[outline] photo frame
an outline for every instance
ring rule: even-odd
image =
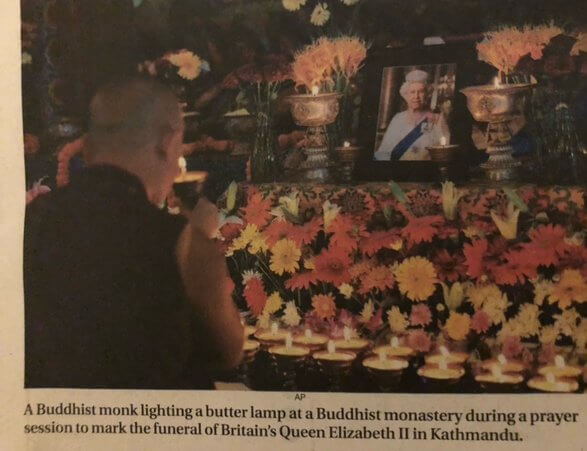
[[[464,87],[475,84],[487,78],[482,65],[478,62],[474,40],[426,46],[394,48],[386,48],[369,54],[364,67],[364,89],[361,107],[359,141],[364,151],[355,169],[355,180],[387,180],[425,182],[438,180],[438,166],[426,157],[426,146],[439,144],[444,141],[459,144],[459,156],[449,169],[450,179],[457,180],[466,178],[469,162],[475,159],[471,137],[472,118],[467,109],[465,96],[458,91]],[[427,114],[427,120],[421,121],[415,120],[411,124],[406,120],[408,108],[406,86],[417,86],[426,92],[419,100],[425,104],[420,106]],[[406,83],[407,79],[421,81],[421,85]]]

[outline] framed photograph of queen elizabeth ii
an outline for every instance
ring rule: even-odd
[[[474,54],[474,43],[461,42],[440,45],[380,49],[369,56],[365,69],[365,81],[361,109],[361,144],[364,148],[363,160],[355,174],[359,179],[390,179],[412,181],[431,181],[437,178],[438,169],[431,159],[427,147],[456,143],[461,147],[461,156],[454,166],[455,178],[462,178],[466,172],[466,150],[470,141],[470,120],[463,97],[458,90],[472,83],[475,70],[471,70],[471,61],[476,61]]]

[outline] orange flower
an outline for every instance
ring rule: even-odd
[[[258,277],[252,277],[245,286],[243,293],[245,299],[251,311],[255,315],[260,315],[263,311],[268,296],[265,290],[262,280]]]
[[[467,274],[474,278],[479,278],[485,274],[485,265],[483,257],[487,254],[488,243],[486,239],[475,240],[472,244],[465,244],[463,249],[468,269]]]
[[[528,257],[538,265],[543,265],[547,266],[553,264],[557,264],[560,256],[564,253],[566,245],[564,240],[566,233],[565,229],[558,225],[549,224],[542,226],[530,231],[528,234],[532,241],[523,246],[528,253]]]
[[[531,279],[537,277],[537,266],[528,255],[525,251],[515,252],[511,251],[505,254],[506,264],[499,263],[501,264],[492,265],[491,270],[496,283],[506,285],[524,284],[527,278]]]
[[[465,313],[461,314],[453,311],[450,315],[446,322],[446,330],[450,338],[457,341],[462,340],[468,335],[470,329],[471,321],[469,315]]]
[[[332,248],[324,251],[314,259],[315,269],[316,276],[318,280],[331,283],[337,286],[350,282],[351,277],[348,268],[351,264],[351,260],[346,252],[339,248]]]
[[[353,279],[361,277],[365,274],[369,272],[374,267],[374,263],[370,260],[362,260],[352,266],[349,270],[350,274]]]
[[[360,290],[358,291],[362,294],[366,294],[374,290],[378,290],[382,292],[393,287],[394,283],[394,279],[392,271],[387,266],[376,266],[368,272],[362,277]]]
[[[549,301],[552,303],[558,302],[559,307],[563,309],[567,308],[574,301],[580,303],[587,302],[587,284],[579,271],[571,269],[565,269],[562,273],[559,281],[553,288],[550,294]]]
[[[336,308],[333,296],[329,294],[328,295],[324,295],[314,295],[312,298],[312,304],[315,313],[318,317],[322,319],[326,319],[333,318],[336,312]]]
[[[421,242],[430,242],[438,232],[436,227],[442,224],[443,220],[442,216],[434,215],[436,216],[412,217],[408,217],[408,223],[401,231],[401,235],[405,237],[411,245],[420,243]]]
[[[396,231],[376,231],[371,233],[368,237],[362,239],[360,243],[360,248],[365,255],[369,256],[373,255],[383,248],[391,248],[401,241],[401,239]]]
[[[293,225],[289,228],[288,233],[289,238],[296,242],[297,245],[301,247],[306,244],[311,243],[319,232],[321,228],[321,220],[319,217],[315,217],[310,221],[303,225]]]
[[[269,223],[270,218],[271,198],[264,199],[262,193],[250,188],[247,204],[242,210],[243,212],[243,217],[246,223],[255,224],[260,229],[264,227]]]
[[[267,245],[272,246],[277,242],[282,239],[286,239],[290,237],[290,233],[293,226],[290,222],[282,219],[275,219],[268,225],[264,232],[267,238]]]
[[[437,281],[436,272],[431,262],[425,258],[416,256],[404,260],[395,271],[395,276],[398,282],[400,292],[405,295],[414,302],[424,301],[430,297],[436,289],[435,285]]]
[[[318,280],[315,271],[310,271],[308,272],[301,272],[294,275],[289,279],[285,282],[285,286],[288,290],[309,289],[311,284],[315,284]]]

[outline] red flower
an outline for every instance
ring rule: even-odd
[[[315,284],[318,280],[316,273],[313,271],[306,272],[297,273],[285,282],[285,287],[289,290],[293,291],[299,289],[309,289],[311,283]]]
[[[383,248],[389,248],[392,244],[396,242],[400,239],[398,233],[395,231],[376,231],[371,233],[368,237],[362,239],[360,243],[360,248],[365,255],[369,256],[373,255]]]
[[[549,224],[537,228],[528,234],[532,241],[524,245],[525,249],[529,253],[529,257],[538,265],[543,265],[547,266],[553,264],[557,264],[559,260],[559,256],[563,255],[566,245],[564,240],[566,232],[564,228],[558,225],[553,225]]]
[[[254,277],[249,280],[244,289],[243,294],[248,306],[253,314],[257,315],[261,314],[265,306],[267,298],[267,294],[264,287],[263,283],[261,279],[257,277]]]
[[[539,362],[545,365],[552,364],[554,361],[557,354],[556,346],[552,343],[548,343],[543,345],[539,354],[538,358]]]
[[[506,264],[496,264],[491,266],[491,270],[495,281],[497,284],[514,285],[518,283],[523,284],[526,282],[526,277],[531,279],[537,276],[537,270],[536,265],[531,259],[525,251],[511,251],[504,255],[507,262]]]
[[[348,269],[351,264],[351,260],[347,253],[343,249],[337,248],[332,248],[324,251],[314,259],[316,280],[332,283],[336,286],[350,282],[351,277]]]
[[[300,247],[313,241],[321,228],[321,217],[314,217],[312,220],[303,225],[291,225],[288,231],[289,238],[293,240]]]
[[[488,314],[482,310],[478,310],[473,316],[471,320],[471,329],[477,333],[477,334],[481,334],[485,332],[491,327],[492,321]]]
[[[504,355],[507,359],[514,359],[519,356],[522,352],[524,348],[519,337],[515,336],[509,336],[505,338],[502,347],[502,351]]]
[[[289,222],[285,220],[276,219],[270,223],[267,227],[264,232],[267,237],[267,244],[271,247],[278,241],[285,238],[290,238],[290,233],[294,225]],[[299,246],[298,242],[295,244]]]
[[[338,322],[344,326],[346,326],[352,328],[356,328],[358,323],[357,319],[349,310],[345,309],[341,309],[338,318]]]
[[[411,311],[410,318],[410,324],[413,326],[424,326],[429,325],[432,319],[432,315],[430,310],[428,306],[424,304],[418,304],[413,306]]]
[[[361,282],[361,286],[359,290],[359,294],[366,294],[376,289],[382,292],[393,287],[395,281],[391,270],[385,266],[376,266],[363,276]]]
[[[408,239],[410,244],[417,244],[421,242],[430,242],[438,232],[437,227],[442,224],[443,220],[442,216],[434,215],[436,216],[412,217],[408,217],[408,223],[401,231],[401,235]]]
[[[382,317],[383,309],[379,308],[377,312],[374,314],[366,325],[366,327],[371,333],[375,333],[376,331],[380,329],[383,324]]]
[[[467,274],[474,278],[478,278],[485,274],[485,268],[484,257],[487,251],[488,243],[486,239],[475,240],[472,244],[464,244],[464,253],[466,261],[468,267]]]
[[[418,352],[426,353],[430,350],[432,343],[429,335],[425,331],[418,329],[409,332],[407,339],[407,343],[409,347]]]
[[[575,269],[582,273],[583,277],[587,278],[587,247],[576,245],[568,245],[565,250],[565,253],[561,256],[561,260],[560,265],[562,268]]]
[[[334,232],[330,240],[330,247],[337,247],[349,252],[353,250],[357,249],[358,243],[357,235],[361,236],[362,232],[360,224],[355,224],[351,218],[340,214],[330,223],[327,232]]]
[[[442,249],[437,254],[433,261],[435,267],[439,278],[444,281],[454,282],[458,280],[460,276],[465,274],[464,257],[459,254],[451,255],[446,249]]]
[[[231,242],[237,237],[238,237],[243,227],[241,224],[231,223],[227,223],[221,227],[220,232],[221,236],[225,239],[225,242]]]
[[[255,224],[260,229],[266,226],[270,219],[271,198],[264,199],[262,194],[256,190],[249,188],[249,194],[247,204],[242,210],[244,220],[248,223]]]

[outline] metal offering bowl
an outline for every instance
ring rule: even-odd
[[[310,94],[291,95],[285,99],[290,103],[292,116],[296,124],[300,126],[313,127],[325,126],[334,122],[339,112],[339,101],[341,94],[335,92],[314,95]]]
[[[467,106],[476,121],[483,122],[492,122],[510,118],[521,111],[525,97],[531,84],[503,84],[498,86],[492,85],[485,85],[473,86],[462,89],[461,91],[467,98]]]

